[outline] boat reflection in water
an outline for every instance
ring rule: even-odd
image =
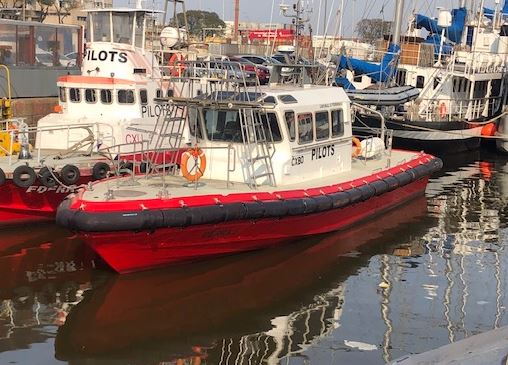
[[[35,343],[41,343],[54,336],[50,331],[38,330],[48,325],[62,325],[72,305],[78,302],[84,289],[89,288],[90,275],[95,255],[80,242],[72,239],[68,231],[46,224],[38,224],[28,227],[15,227],[3,228],[0,235],[0,352],[25,348]]]
[[[181,265],[163,270],[124,276],[115,276],[85,294],[85,298],[71,311],[64,326],[59,329],[55,345],[57,358],[73,364],[84,364],[93,359],[93,363],[122,364],[126,362],[149,364],[186,358],[190,361],[206,358],[211,363],[277,363],[284,357],[301,353],[318,339],[323,338],[339,326],[345,289],[343,281],[365,265],[372,253],[350,255],[355,249],[370,250],[369,243],[375,243],[375,250],[381,250],[383,245],[391,245],[406,241],[410,235],[417,234],[411,225],[426,215],[427,205],[424,196],[370,222],[341,233],[326,235],[314,240],[266,251],[233,256],[191,265]]]

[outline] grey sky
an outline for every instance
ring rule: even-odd
[[[352,36],[354,26],[361,18],[381,18],[392,21],[394,15],[393,11],[395,0],[344,0],[344,12],[343,35]],[[287,4],[293,4],[295,0],[240,0],[240,20],[247,21],[269,23],[271,17],[273,4],[273,23],[284,23],[288,20],[280,15],[279,6],[283,1]],[[329,20],[328,25],[328,34],[333,34],[337,25],[339,11],[342,0],[304,0],[304,2],[314,9],[311,15],[311,24],[315,34],[323,34],[324,8],[326,3]],[[449,9],[458,6],[460,0],[406,0],[404,19],[408,19],[414,10],[420,13],[433,16],[437,15],[436,7],[440,6]],[[226,20],[233,20],[233,0],[186,0],[187,9],[199,9],[216,12]],[[162,8],[162,0],[147,0],[144,6]],[[482,0],[466,0],[469,9],[473,3],[477,9]],[[494,0],[485,0],[485,6],[494,7]],[[122,0],[116,3],[120,4],[134,0]],[[319,15],[319,29],[317,29],[318,20]],[[504,1],[501,0],[501,6]]]

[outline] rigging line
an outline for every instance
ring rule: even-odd
[[[270,29],[271,29],[273,22],[273,16],[274,12],[275,0],[272,0],[272,5],[270,19]],[[268,46],[266,49],[265,56],[268,56],[268,50],[271,49],[270,44],[271,43],[270,40]],[[275,44],[276,38],[276,31],[273,39],[273,43]]]
[[[326,41],[326,37],[328,30],[329,25],[333,12],[332,8],[333,9],[335,4],[335,0],[333,0],[332,3],[330,10],[331,10],[329,15],[327,21],[325,28],[325,32],[319,54],[321,55],[324,48],[324,45]]]

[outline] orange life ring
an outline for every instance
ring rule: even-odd
[[[356,137],[353,137],[352,140],[354,147],[352,154],[352,157],[355,158],[361,154],[362,148],[360,140]]]
[[[187,58],[185,56],[179,53],[173,53],[169,60],[168,64],[170,73],[173,76],[179,77],[183,75],[183,73],[186,67],[184,62]]]
[[[206,157],[203,150],[199,147],[195,147],[187,150],[182,154],[180,163],[182,175],[189,181],[194,182],[198,181],[203,175],[206,168]],[[194,158],[194,165],[191,169],[191,171],[188,170],[187,164],[190,158]],[[199,164],[197,163],[199,159]]]
[[[446,104],[444,102],[440,102],[442,103],[439,106],[439,114],[441,118],[444,118],[446,116],[447,112]]]

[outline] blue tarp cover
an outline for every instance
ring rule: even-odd
[[[452,25],[445,29],[445,35],[451,42],[456,43],[460,43],[465,24],[467,13],[466,8],[459,8],[451,10],[452,18]],[[438,26],[437,20],[428,17],[417,13],[416,18],[416,26],[418,29],[423,28],[427,30],[432,34],[440,35],[443,28]]]
[[[338,68],[341,69],[348,69],[353,71],[358,74],[363,74],[370,77],[377,82],[387,82],[393,77],[396,71],[397,67],[395,56],[400,52],[400,46],[398,45],[390,44],[390,45],[380,64],[370,62],[347,57],[343,55],[340,58]]]

